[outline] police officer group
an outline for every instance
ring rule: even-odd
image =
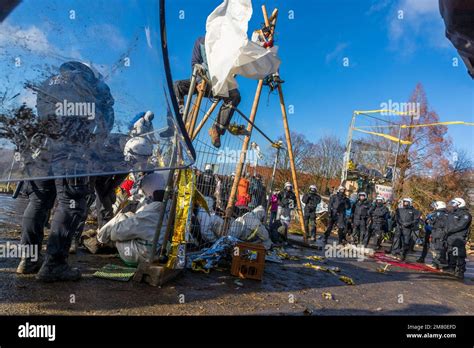
[[[429,247],[432,249],[433,257],[431,266],[449,273],[462,280],[466,269],[466,244],[468,240],[472,217],[463,198],[454,198],[447,204],[441,201],[436,201],[431,204],[432,211],[424,220],[420,211],[413,206],[413,200],[407,197],[402,199],[393,214],[382,196],[377,196],[373,202],[369,201],[366,192],[357,192],[357,201],[353,202],[346,196],[346,190],[345,186],[340,186],[335,194],[331,195],[328,206],[328,222],[326,230],[320,238],[324,244],[328,244],[328,239],[335,226],[339,244],[345,244],[349,241],[354,244],[368,247],[371,240],[376,249],[382,249],[382,241],[390,239],[390,232],[394,231],[390,249],[385,252],[390,253],[401,261],[406,263],[408,253],[413,251],[420,229],[424,228],[425,232],[421,257],[415,261],[419,263],[424,263]],[[315,185],[311,185],[308,193],[303,196],[302,201],[305,205],[304,210],[304,224],[308,239],[316,241],[316,207],[322,201]]]

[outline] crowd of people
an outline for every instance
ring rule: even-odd
[[[343,244],[348,242],[366,247],[372,242],[376,249],[381,249],[383,240],[391,242],[391,246],[386,252],[390,253],[402,261],[407,261],[407,256],[413,249],[417,240],[424,231],[422,255],[415,261],[424,263],[430,247],[433,252],[432,266],[451,273],[458,278],[463,279],[466,268],[466,246],[469,236],[472,217],[463,198],[454,198],[447,203],[442,201],[433,202],[431,206],[432,212],[424,217],[419,210],[414,207],[413,200],[408,197],[401,199],[396,209],[391,212],[391,207],[382,196],[378,195],[373,202],[369,201],[366,192],[359,192],[351,199],[346,193],[345,186],[340,186],[335,194],[330,197],[328,208],[328,225],[320,240],[326,244],[333,228],[337,226],[338,238],[338,243]],[[314,238],[315,234],[312,230],[310,237]]]

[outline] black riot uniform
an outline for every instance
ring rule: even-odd
[[[464,273],[466,269],[466,245],[472,220],[472,216],[471,215],[466,207],[458,208],[448,214],[447,223],[446,239],[448,252],[448,259],[449,269],[454,270],[454,274],[461,279],[464,277]]]
[[[205,196],[209,197],[213,197],[215,196],[216,184],[216,180],[212,171],[213,170],[205,170],[202,174],[198,175],[196,185],[198,190]]]
[[[388,222],[390,215],[388,208],[382,202],[378,202],[369,210],[370,224],[371,222],[370,228],[369,235],[368,239],[363,241],[365,246],[367,246],[371,236],[375,236],[376,246],[380,248],[382,241],[383,234],[388,230]]]
[[[324,234],[324,241],[326,244],[334,225],[336,224],[338,228],[338,237],[339,243],[343,243],[345,239],[346,214],[346,210],[350,209],[350,201],[343,192],[338,192],[331,196],[328,208],[329,216],[329,221],[328,226]]]
[[[304,210],[304,214],[303,216],[305,229],[306,233],[310,234],[306,236],[316,238],[316,209],[318,205],[321,201],[321,196],[315,192],[309,192],[304,194],[302,200],[305,205]]]
[[[435,255],[433,258],[433,264],[438,268],[448,263],[447,262],[447,251],[446,234],[447,230],[448,214],[447,209],[443,208],[434,211],[430,216],[431,234],[431,246],[435,253]]]
[[[40,157],[54,174],[54,167],[61,164],[64,157],[74,161],[79,166],[88,164],[82,155],[94,151],[84,151],[85,148],[94,149],[107,137],[114,124],[113,98],[107,85],[87,66],[79,62],[66,62],[59,69],[59,74],[49,78],[37,88],[37,103],[38,117],[51,125],[48,136],[51,144],[50,150],[42,152]],[[80,278],[79,270],[70,268],[67,262],[68,252],[74,234],[85,217],[87,209],[86,197],[90,192],[90,185],[88,177],[30,181],[27,186],[29,202],[23,216],[22,225],[22,244],[37,246],[41,250],[45,222],[56,198],[58,203],[51,221],[51,228],[44,262],[22,258],[17,273],[38,273],[37,278],[44,281],[76,280]],[[64,101],[80,103],[89,102],[95,104],[95,116],[92,120],[81,115],[58,115],[56,108],[57,101]]]
[[[396,209],[395,216],[397,232],[396,233],[397,235],[394,240],[399,238],[399,243],[401,248],[402,260],[405,259],[408,252],[412,247],[414,243],[413,234],[419,227],[419,223],[421,215],[419,211],[411,206],[398,208]],[[394,248],[393,253],[400,253],[400,250]]]
[[[361,200],[360,199],[352,207],[353,232],[354,242],[358,244],[363,241],[365,235],[368,234],[368,219],[369,215],[370,203],[367,199]]]

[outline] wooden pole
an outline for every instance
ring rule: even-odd
[[[245,160],[248,149],[254,122],[255,118],[257,112],[262,89],[263,85],[263,80],[259,80],[256,91],[249,119],[250,121],[247,126],[248,135],[246,135],[243,142],[239,160],[236,167],[235,177],[233,183],[230,195],[226,209],[224,225],[223,226],[223,233],[225,234],[228,229],[231,217],[232,217],[235,204],[238,187],[242,174]]]
[[[192,142],[197,136],[213,112],[216,108],[219,102],[219,100],[215,100],[212,104],[208,111],[206,113],[201,121],[196,128],[191,137]]]
[[[206,81],[202,80],[200,84],[198,86],[198,95],[196,101],[196,102],[193,107],[193,111],[189,120],[188,130],[188,134],[191,136],[193,134],[197,118],[198,118],[199,113],[201,105],[204,95],[206,87]]]
[[[266,27],[270,26],[270,22],[269,20],[267,11],[265,5],[262,5],[261,7],[264,19],[265,25]]]
[[[280,103],[284,126],[287,145],[287,149],[289,158],[292,177],[295,194],[297,202],[298,213],[300,222],[300,226],[304,234],[304,241],[307,242],[306,231],[304,224],[303,217],[303,213],[300,199],[299,190],[297,179],[297,175],[294,160],[294,156],[292,146],[291,136],[288,123],[286,108],[282,88],[280,83],[278,89],[280,99]]]

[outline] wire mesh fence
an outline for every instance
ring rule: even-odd
[[[225,132],[220,138],[220,148],[213,145],[209,130],[215,124],[222,106],[224,102],[205,97],[200,106],[197,118],[194,122],[196,126],[190,133],[194,133],[193,142],[196,152],[196,162],[194,167],[197,189],[204,195],[209,208],[209,212],[203,207],[195,206],[191,221],[188,251],[193,251],[208,247],[222,236],[230,235],[246,241],[260,241],[267,245],[284,241],[289,227],[297,230],[298,215],[295,197],[285,201],[281,195],[285,182],[291,182],[291,174],[289,170],[284,170],[260,163],[263,157],[262,151],[255,141],[257,137],[255,127],[251,136],[247,153],[242,157],[242,148],[246,134],[236,134],[235,130],[247,129],[247,119],[238,112],[234,112]],[[226,212],[231,196],[232,185],[238,180],[232,213],[227,227],[225,223]],[[243,159],[243,170],[240,178],[236,178],[237,167]],[[197,98],[193,98],[191,110],[196,107]],[[261,146],[266,148],[272,145],[269,141]],[[273,158],[267,158],[267,163],[273,163]],[[208,116],[211,108],[212,114]]]

